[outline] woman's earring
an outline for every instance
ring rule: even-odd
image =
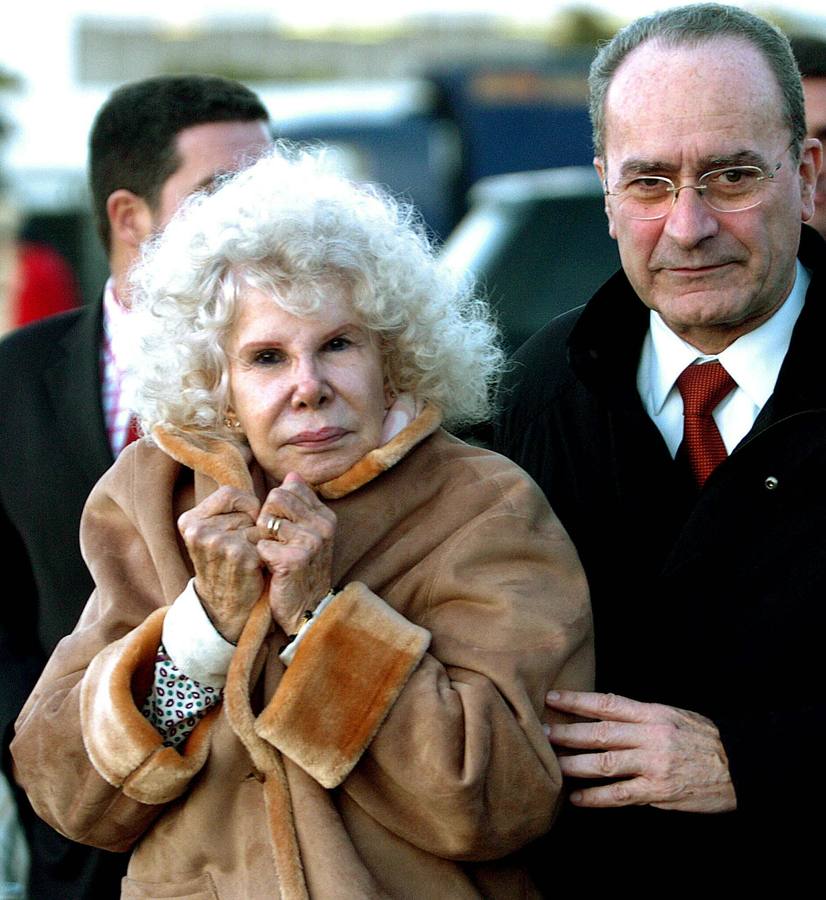
[[[238,431],[241,427],[241,423],[237,418],[234,413],[229,412],[224,416],[224,420],[223,420],[225,427],[233,431]]]

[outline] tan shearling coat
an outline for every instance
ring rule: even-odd
[[[551,687],[590,688],[592,676],[591,624],[585,581],[575,550],[535,485],[514,464],[490,452],[465,445],[419,419],[388,446],[321,493],[338,516],[333,579],[343,591],[309,631],[286,671],[277,655],[285,636],[271,623],[265,601],[258,601],[233,657],[222,707],[205,717],[180,751],[161,747],[160,737],[138,711],[151,682],[164,613],[193,573],[175,526],[177,515],[215,490],[216,480],[234,482],[213,460],[173,447],[169,451],[203,471],[191,471],[145,439],[129,448],[96,486],[85,511],[81,542],[97,587],[74,633],[60,643],[18,721],[13,750],[17,775],[39,814],[74,840],[116,850],[133,849],[123,897],[252,898],[512,898],[536,896],[519,858],[518,850],[550,827],[560,798],[561,773],[541,729],[544,693]],[[254,487],[261,491],[260,475],[252,465]]]

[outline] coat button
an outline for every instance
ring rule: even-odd
[[[767,476],[764,481],[764,486],[766,490],[770,491],[774,491],[778,487],[779,483],[778,479],[774,476]]]

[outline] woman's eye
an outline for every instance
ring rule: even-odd
[[[283,355],[280,351],[273,349],[267,349],[256,352],[253,358],[253,363],[257,365],[264,365],[264,366],[277,364],[283,359]]]
[[[352,341],[348,338],[344,336],[338,336],[328,341],[324,349],[326,349],[334,352],[344,350],[352,346]]]

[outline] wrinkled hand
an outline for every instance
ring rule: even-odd
[[[550,725],[548,731],[550,742],[560,747],[598,751],[559,757],[563,775],[579,778],[620,779],[608,784],[573,792],[571,802],[584,807],[613,807],[631,805],[649,805],[664,809],[712,813],[736,809],[736,797],[729,771],[727,757],[717,728],[710,720],[696,713],[659,704],[643,703],[610,694],[568,691],[555,691],[548,694],[546,702],[552,709],[595,720],[590,722]]]
[[[178,527],[195,568],[195,589],[207,614],[215,627],[228,641],[237,642],[251,608],[263,590],[263,573],[256,543],[260,538],[260,530],[256,525],[260,504],[255,496],[229,487],[222,487],[195,507],[179,517]]]
[[[336,521],[335,513],[326,507],[298,474],[289,473],[278,488],[272,489],[263,504],[257,520],[260,533],[267,536],[258,542],[257,549],[260,558],[271,573],[270,604],[273,617],[286,634],[296,633],[302,622],[302,614],[307,610],[312,610],[332,587],[332,560]],[[267,524],[272,518],[281,519],[275,539],[267,532]]]

